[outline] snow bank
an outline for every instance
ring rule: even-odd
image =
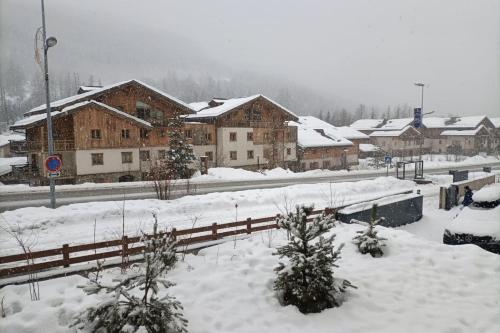
[[[500,240],[500,205],[492,209],[478,209],[466,207],[453,222],[448,225],[447,229],[453,233],[461,233],[470,234],[478,236],[490,236]]]
[[[27,157],[10,157],[6,158],[0,158],[0,175],[3,175],[8,173],[12,171],[12,165],[22,165],[27,163]]]
[[[251,190],[232,192],[213,193],[202,195],[188,196],[168,201],[162,201],[153,199],[143,200],[130,200],[125,202],[124,207],[122,201],[95,202],[66,205],[53,209],[42,207],[30,207],[0,213],[0,223],[6,227],[19,228],[27,238],[33,234],[37,241],[33,250],[58,247],[65,243],[89,243],[93,241],[93,225],[96,220],[97,241],[120,238],[123,213],[125,217],[125,232],[129,235],[138,234],[140,230],[152,231],[152,212],[157,212],[161,228],[174,226],[178,228],[190,228],[193,224],[197,226],[208,225],[214,222],[222,223],[245,219],[272,216],[278,213],[282,213],[298,204],[314,204],[317,208],[379,198],[382,196],[416,188],[414,182],[382,177],[372,180],[366,180],[357,182],[309,184],[296,185],[280,188]],[[0,255],[15,253],[19,251],[14,241],[5,232],[0,232]]]
[[[498,200],[500,200],[500,183],[495,183],[486,186],[481,189],[473,194],[473,200],[477,202],[490,202]]]
[[[293,306],[281,307],[272,286],[279,258],[272,255],[276,246],[285,243],[286,237],[283,231],[265,232],[237,242],[235,248],[232,242],[200,251],[197,255],[188,254],[166,277],[178,284],[167,291],[182,302],[189,332],[224,333],[268,332],[277,333],[331,332],[372,333],[405,332],[500,332],[498,297],[500,293],[500,262],[497,255],[485,251],[475,246],[448,246],[418,239],[407,232],[378,227],[380,235],[388,239],[385,257],[376,259],[359,254],[351,240],[362,227],[357,225],[340,225],[334,229],[338,243],[346,243],[334,275],[348,279],[359,288],[349,290],[341,307],[326,310],[317,314],[303,315]],[[49,332],[54,333],[71,332],[68,326],[73,316],[99,300],[99,295],[87,296],[75,286],[86,282],[80,275],[40,282],[41,300],[31,303],[27,286],[9,286],[2,289],[6,317],[0,319],[0,332],[7,333]],[[118,268],[105,271],[106,280],[120,273]]]

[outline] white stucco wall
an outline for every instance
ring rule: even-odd
[[[119,149],[107,149],[85,150],[77,150],[75,155],[76,165],[76,171],[77,175],[85,175],[101,173],[123,172],[134,171],[140,171],[139,160],[139,148],[133,148],[127,149],[121,148]],[[103,153],[103,165],[92,165],[91,153]],[[121,152],[132,152],[132,163],[123,164],[122,159]]]
[[[253,132],[253,128],[236,128],[224,127],[217,129],[218,155],[220,164],[229,167],[246,166],[251,165],[264,164],[266,161],[263,156],[263,145],[255,145],[253,141],[247,141],[247,132]],[[230,158],[230,151],[237,151],[237,160],[231,160]],[[247,159],[247,151],[252,150],[254,151],[254,159]],[[236,141],[230,141],[230,132],[236,132]]]

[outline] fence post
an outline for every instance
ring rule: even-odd
[[[332,208],[328,207],[327,206],[324,210],[324,214],[327,215],[327,216],[332,214]]]
[[[128,236],[126,236],[124,235],[122,239],[122,270],[125,270],[128,265]]]
[[[175,242],[176,240],[177,242],[177,238],[176,231],[177,231],[176,228],[172,228],[171,233],[172,240]]]
[[[213,240],[217,240],[218,239],[217,234],[217,223],[213,223],[212,226],[212,238]]]
[[[280,219],[281,215],[282,214],[277,214],[276,217],[276,228],[279,229],[280,229],[280,224],[279,226],[278,220]]]
[[[69,245],[67,244],[63,244],[62,249],[63,258],[64,262],[64,267],[69,267]]]
[[[247,218],[246,223],[247,221],[246,226],[246,232],[247,234],[251,234],[251,218]]]

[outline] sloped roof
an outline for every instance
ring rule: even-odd
[[[382,126],[375,129],[378,130],[400,130],[406,127],[407,126],[411,126],[413,123],[414,118],[399,118],[397,119],[390,119]]]
[[[289,125],[293,126],[297,126],[297,141],[298,145],[304,148],[321,147],[353,146],[352,142],[342,137],[339,137],[332,134],[326,129],[315,125],[319,124],[314,120],[322,121],[314,117],[299,117],[299,122],[289,122]]]
[[[20,133],[9,132],[5,132],[0,134],[0,146],[3,146],[7,144],[12,140],[13,141],[21,141],[25,140],[25,135]]]
[[[220,116],[238,107],[255,100],[259,98],[262,98],[280,108],[293,117],[298,118],[294,113],[283,106],[274,101],[267,97],[261,94],[257,94],[251,96],[224,100],[222,99],[217,99],[217,102],[222,104],[218,106],[201,109],[195,114],[190,115],[186,118],[192,119],[203,118],[215,118]],[[190,103],[198,106],[200,102],[198,103]]]
[[[65,108],[61,111],[57,111],[51,112],[51,117],[54,118],[62,117],[82,108],[83,107],[91,105],[96,106],[104,110],[104,111],[112,113],[114,115],[136,123],[142,127],[146,127],[150,128],[153,126],[148,122],[112,107],[106,104],[92,100],[88,101],[85,101],[73,104]],[[12,129],[20,129],[27,128],[33,126],[38,123],[42,122],[46,120],[46,114],[37,114],[20,120],[10,127]]]
[[[376,128],[381,125],[384,121],[384,119],[359,119],[351,124],[350,127],[355,129],[358,130],[372,130]]]
[[[422,123],[425,127],[430,128],[476,128],[487,116],[466,116],[464,117],[454,117],[453,119],[450,117],[423,117]]]
[[[208,102],[204,101],[200,102],[197,102],[189,103],[190,106],[193,110],[197,112],[205,108],[209,107],[209,106]]]
[[[500,128],[500,117],[491,118],[491,117],[489,118],[490,120],[493,124],[495,128]]]
[[[71,104],[76,103],[81,101],[90,100],[112,89],[120,88],[120,87],[131,84],[136,84],[141,86],[184,107],[189,111],[194,112],[194,111],[189,105],[174,97],[160,90],[135,79],[126,81],[120,82],[100,88],[89,91],[84,93],[71,96],[66,98],[51,102],[50,104],[52,108],[56,111],[62,108]],[[38,106],[23,114],[26,116],[30,116],[35,114],[39,114],[46,111],[46,104]]]
[[[323,130],[324,134],[335,140],[340,141],[344,139],[346,144],[352,143],[344,136],[338,128],[318,118],[311,116],[300,116],[298,120],[300,126],[316,130]],[[356,131],[358,133],[368,138],[369,137],[360,132]]]
[[[409,130],[412,131],[416,132],[417,134],[421,134],[417,130],[410,126],[406,126],[406,127],[400,130],[394,130],[386,131],[380,130],[372,132],[369,136],[372,137],[396,137],[401,135],[407,131]]]
[[[360,139],[369,139],[369,136],[353,128],[351,128],[347,126],[343,126],[341,127],[335,127],[335,129],[339,132],[340,136],[341,136],[349,140]]]
[[[446,130],[444,131],[439,135],[444,136],[474,136],[478,134],[483,129],[487,131],[484,125],[481,125],[475,129],[469,130]]]
[[[373,152],[381,150],[381,148],[375,145],[371,144],[359,144],[359,150],[362,152]]]

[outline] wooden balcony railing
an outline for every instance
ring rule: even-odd
[[[10,148],[10,152],[15,155],[19,155],[26,154],[27,150],[27,142],[24,140],[10,140],[9,142]]]
[[[75,149],[75,145],[74,140],[54,140],[54,151],[64,151],[73,150]],[[38,141],[27,141],[27,147],[28,151],[36,151],[47,150],[48,148],[48,144],[46,141],[42,142]]]

